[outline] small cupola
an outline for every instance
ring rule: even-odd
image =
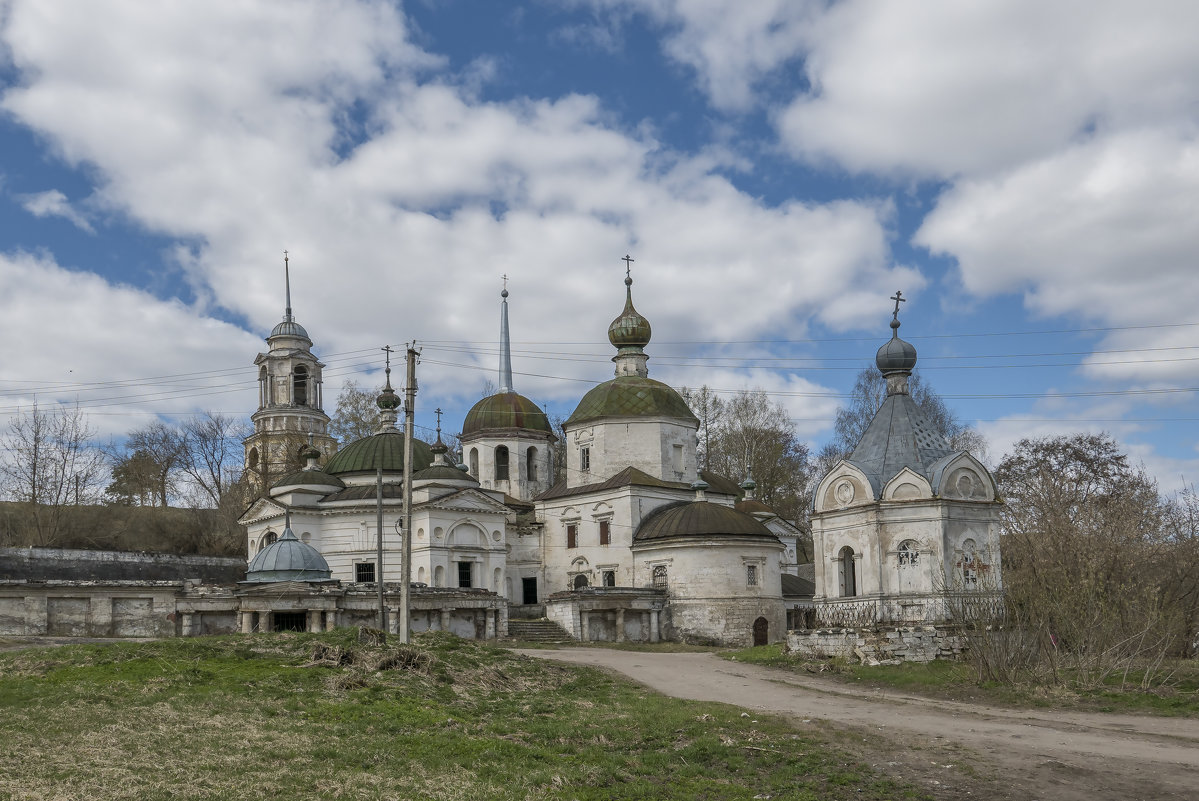
[[[631,293],[632,280],[630,268],[632,258],[626,255],[626,277],[624,282],[626,286],[626,301],[623,311],[610,324],[608,334],[611,344],[619,350],[613,360],[616,365],[616,376],[636,375],[643,377],[648,376],[648,369],[646,365],[648,358],[643,349],[650,342],[652,331],[649,321],[634,309]]]
[[[908,394],[908,380],[917,362],[916,347],[898,337],[898,330],[902,324],[898,321],[899,304],[906,301],[899,290],[891,299],[895,301],[895,307],[890,325],[893,337],[876,352],[876,366],[887,381],[888,395],[901,394]]]

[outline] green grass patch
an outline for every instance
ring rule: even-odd
[[[1199,716],[1199,660],[1177,660],[1159,669],[1167,675],[1166,680],[1157,687],[1141,689],[1142,670],[1111,676],[1105,686],[1092,689],[1070,688],[1068,680],[1054,686],[1031,682],[1004,684],[977,681],[973,669],[967,663],[942,660],[926,663],[909,662],[896,665],[871,666],[851,663],[842,659],[810,659],[786,654],[782,643],[722,653],[729,660],[782,668],[790,671],[827,677],[847,684],[922,695],[941,699],[1015,707],[1054,708],[1176,716]]]
[[[265,799],[270,798],[421,799],[878,799],[926,798],[919,790],[879,775],[838,748],[826,733],[796,731],[784,721],[766,717],[744,718],[732,707],[666,698],[601,671],[522,657],[500,648],[440,634],[420,635],[413,645],[364,646],[347,630],[324,634],[271,634],[38,648],[0,654],[0,799]]]

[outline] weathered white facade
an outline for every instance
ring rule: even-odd
[[[956,451],[929,425],[908,393],[907,380],[916,361],[915,348],[898,338],[897,312],[893,338],[879,350],[876,363],[888,382],[888,396],[850,457],[836,465],[821,481],[815,492],[811,519],[815,560],[815,604],[819,626],[866,626],[881,623],[933,623],[976,613],[1001,591],[999,552],[999,501],[994,480],[980,461],[963,451]]]

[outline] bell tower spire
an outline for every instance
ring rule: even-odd
[[[510,393],[514,392],[512,375],[510,342],[507,299],[509,294],[507,288],[508,277],[504,274],[503,279],[504,284],[502,290],[500,343],[501,349],[499,371],[499,393]]]
[[[289,268],[289,254],[287,250],[284,250],[285,262],[285,293],[286,301],[284,319],[285,322],[294,322],[291,300]]]

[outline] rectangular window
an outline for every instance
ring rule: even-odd
[[[610,544],[610,521],[606,520],[599,521],[599,544],[602,546],[606,546]]]
[[[582,471],[590,471],[590,452],[589,447],[582,447],[581,452],[580,463]]]
[[[355,581],[362,583],[371,583],[375,582],[375,563],[370,562],[366,563],[355,563]]]
[[[577,524],[568,524],[566,528],[567,538],[567,548],[577,548],[578,530]]]
[[[757,566],[752,564],[747,566],[747,586],[758,586],[758,575]]]
[[[461,588],[468,588],[472,587],[472,562],[458,562],[458,586]]]

